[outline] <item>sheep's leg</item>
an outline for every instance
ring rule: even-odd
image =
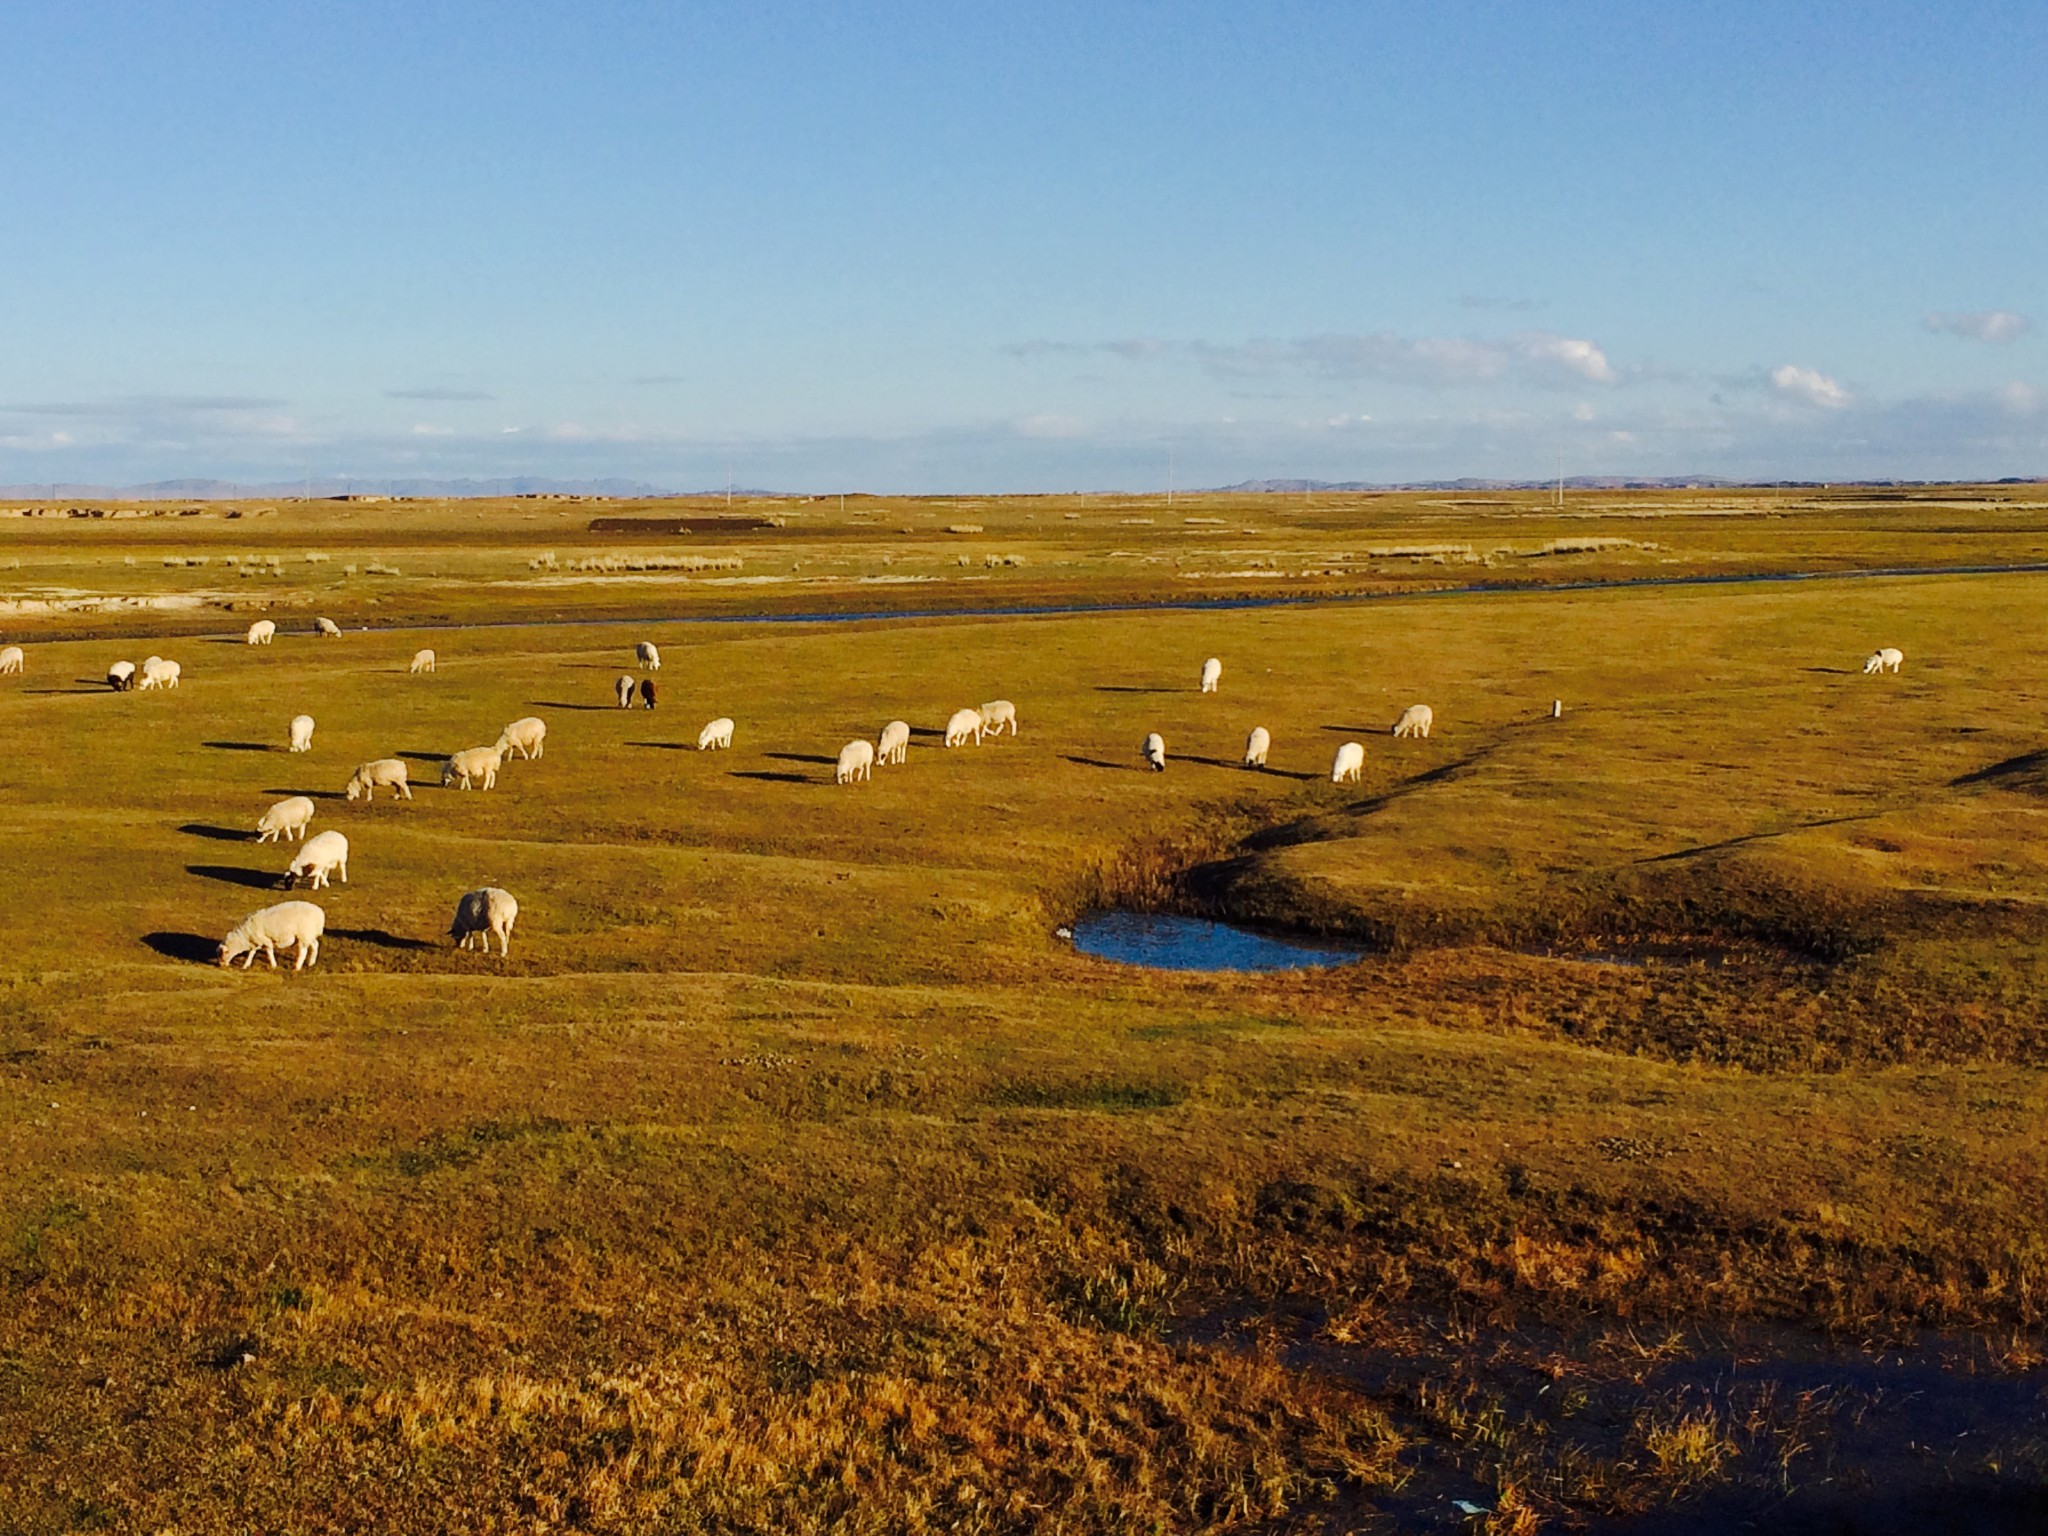
[[[345,885],[347,881],[346,865],[344,860],[340,866],[340,872],[342,881]]]
[[[412,798],[408,785],[402,782],[397,787],[398,793],[408,800]]]
[[[277,963],[274,942],[266,942],[261,946],[269,967],[273,970],[277,970]]]

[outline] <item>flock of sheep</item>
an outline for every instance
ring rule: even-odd
[[[274,970],[279,949],[296,949],[294,971],[316,962],[326,922],[324,909],[309,900],[287,900],[252,913],[224,936],[217,959],[223,968],[240,958],[246,971],[260,952]],[[271,806],[255,823],[259,842],[299,840],[301,846],[281,880],[288,888],[303,879],[313,891],[326,887],[335,873],[347,884],[348,839],[335,829],[306,836],[316,808],[309,796],[294,795]],[[513,753],[526,762],[542,758],[548,726],[536,716],[508,723],[494,744],[456,751],[442,764],[442,787],[491,789]],[[487,952],[494,936],[504,957],[519,910],[515,897],[499,887],[485,887],[462,894],[448,934],[462,947],[477,943]],[[874,743],[858,738],[839,749],[833,782],[844,785],[870,779],[875,764],[904,764],[911,735],[909,723],[892,719]],[[943,740],[949,749],[1019,729],[1016,705],[1007,699],[957,711],[947,720]],[[411,800],[406,762],[398,757],[359,763],[344,786],[347,800],[374,800],[377,788]],[[177,688],[182,671],[178,662],[151,655],[138,666],[124,659],[109,666],[106,681],[113,690]],[[1363,743],[1348,740],[1337,747],[1329,775],[1332,783],[1359,783],[1366,758]],[[1434,724],[1434,709],[1418,702],[1405,708],[1391,728],[1396,738],[1429,738]],[[624,674],[615,681],[619,706],[656,707],[655,681]],[[730,749],[736,722],[722,716],[705,724],[696,741],[699,751]],[[1273,737],[1265,726],[1249,732],[1242,761],[1246,768],[1266,768]],[[299,714],[288,723],[288,751],[310,751],[316,723],[311,715]],[[1898,673],[1905,658],[1899,649],[1885,646],[1868,656],[1864,674]],[[1156,730],[1145,736],[1139,755],[1156,772],[1167,768],[1166,740]],[[1211,656],[1200,667],[1200,692],[1206,695],[1219,691],[1223,662]],[[0,675],[20,675],[26,667],[22,646],[0,647]],[[635,663],[648,673],[659,672],[662,660],[655,644],[643,641],[635,646]],[[274,620],[252,622],[245,637],[249,645],[269,645],[278,631]],[[410,661],[410,675],[431,674],[438,668],[435,650],[420,649]],[[318,618],[314,632],[332,638],[342,633],[333,620]],[[1552,717],[1562,714],[1562,700],[1552,703]]]

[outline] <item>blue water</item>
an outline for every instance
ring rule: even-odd
[[[1082,918],[1074,926],[1073,944],[1079,952],[1112,961],[1169,970],[1249,972],[1314,968],[1346,964],[1363,957],[1359,951],[1286,942],[1221,923],[1173,915],[1108,910]]]

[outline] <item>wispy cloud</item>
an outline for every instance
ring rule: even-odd
[[[134,418],[147,415],[161,416],[277,410],[288,403],[284,400],[260,397],[157,395],[133,395],[96,401],[14,402],[0,404],[0,412],[28,415],[92,418]]]
[[[1259,338],[1241,342],[1173,341],[1141,337],[1090,343],[1037,340],[1009,344],[1002,350],[1021,360],[1106,354],[1134,363],[1187,361],[1214,377],[1232,379],[1294,375],[1343,380],[1375,379],[1396,384],[1443,388],[1483,384],[1510,378],[1539,383],[1614,383],[1618,374],[1597,341],[1540,330],[1524,330],[1503,337],[1410,336],[1388,331],[1361,334],[1333,333],[1286,339]]]
[[[1769,376],[1771,387],[1780,397],[1825,409],[1835,410],[1847,407],[1854,397],[1834,379],[1810,367],[1786,364],[1772,369]]]
[[[384,394],[387,399],[432,402],[487,402],[495,400],[495,396],[486,392],[456,388],[434,387],[386,390]]]
[[[1531,312],[1544,307],[1542,301],[1532,299],[1470,294],[1459,295],[1458,304],[1464,309],[1476,311],[1498,311],[1522,313]]]
[[[1935,312],[1923,317],[1922,326],[1931,333],[1946,334],[1986,343],[1999,343],[2012,341],[2032,328],[2030,317],[2007,309],[1972,312]]]

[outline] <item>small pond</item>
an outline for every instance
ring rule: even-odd
[[[1341,966],[1362,958],[1361,951],[1285,941],[1217,922],[1174,915],[1112,910],[1091,914],[1075,922],[1072,941],[1079,952],[1107,960],[1168,970],[1252,972]]]

